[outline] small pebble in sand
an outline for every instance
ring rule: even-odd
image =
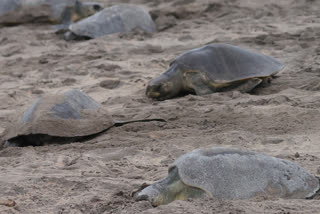
[[[76,79],[72,78],[67,78],[62,81],[63,85],[71,85],[75,83],[76,83]]]
[[[71,165],[75,163],[75,160],[73,160],[69,157],[60,155],[61,156],[58,156],[56,163],[56,165],[57,167],[62,169]]]
[[[295,154],[295,158],[299,158],[300,156],[300,155],[297,151]]]
[[[40,65],[41,64],[47,64],[49,61],[45,58],[43,58],[38,61]]]
[[[100,85],[100,87],[108,89],[113,89],[117,87],[120,83],[120,80],[116,79],[107,79],[109,80],[105,80],[101,81],[99,85]]]
[[[43,90],[39,89],[34,89],[30,92],[32,92],[32,94],[42,94],[45,92]]]
[[[16,202],[12,200],[8,199],[10,200],[2,200],[0,201],[0,205],[2,205],[10,207],[14,207],[16,204]]]

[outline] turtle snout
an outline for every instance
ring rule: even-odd
[[[154,80],[156,81],[151,81],[147,87],[146,94],[149,97],[155,99],[161,100],[172,97],[172,86],[173,88],[172,82],[168,81],[162,81]]]
[[[156,99],[161,97],[162,93],[161,94],[162,89],[162,85],[160,84],[154,84],[150,83],[147,87],[146,91],[146,95],[151,98],[155,98]]]
[[[76,35],[73,33],[69,31],[68,31],[64,34],[63,38],[65,38],[63,39],[67,41],[74,40],[76,39]]]
[[[153,205],[151,206],[156,206],[160,205],[162,200],[162,196],[159,191],[154,185],[150,185],[139,192],[137,193],[133,196],[135,201],[148,201]]]
[[[135,196],[135,200],[138,201],[149,201],[149,196],[146,194],[144,194],[140,192],[141,193],[139,193]]]

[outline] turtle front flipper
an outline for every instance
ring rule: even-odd
[[[255,88],[257,86],[262,83],[263,80],[259,78],[254,78],[246,80],[245,79],[244,83],[241,84],[234,89],[241,92],[241,93],[245,93],[249,92]]]
[[[185,200],[189,198],[201,197],[206,194],[203,190],[193,187],[187,185],[182,182],[179,175],[178,171],[179,170],[175,167],[170,170],[168,177],[162,180],[147,187],[140,192],[135,195],[134,197],[136,201],[146,200],[151,202],[152,206],[157,206],[170,203],[175,200]]]
[[[184,74],[184,87],[186,91],[191,91],[195,93],[197,95],[203,95],[210,94],[216,92],[216,88],[210,83],[208,79],[204,73],[198,70],[192,70],[188,71],[185,71]]]
[[[62,34],[66,32],[67,32],[68,29],[70,24],[72,23],[67,23],[69,24],[58,24],[53,26],[53,29],[57,31],[55,33],[58,35]]]

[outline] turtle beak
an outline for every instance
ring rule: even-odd
[[[143,194],[139,193],[141,194],[137,194],[137,197],[136,195],[134,199],[137,201],[149,201],[150,200],[148,195],[147,194]]]
[[[146,91],[146,95],[151,98],[156,99],[160,98],[161,96],[160,90],[161,86],[160,84],[149,84],[147,87]]]
[[[172,98],[176,96],[183,90],[182,84],[181,71],[176,67],[178,66],[171,66],[167,71],[158,77],[150,81],[150,82],[147,87],[146,91],[146,95],[151,98],[159,100],[163,100]]]
[[[173,97],[174,87],[173,82],[169,81],[168,81],[166,76],[161,76],[151,81],[148,85],[146,91],[146,95],[151,98],[159,100],[164,100]]]
[[[146,188],[139,192],[134,195],[134,200],[137,201],[149,201],[154,207],[163,204],[161,194],[154,186],[155,185],[151,185],[147,187]]]

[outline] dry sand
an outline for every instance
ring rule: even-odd
[[[116,120],[160,117],[169,121],[165,124],[160,122],[138,123],[113,128],[101,136],[86,142],[38,147],[8,148],[0,150],[0,200],[13,199],[18,204],[13,208],[0,206],[1,213],[176,213],[320,213],[320,200],[288,200],[269,198],[260,198],[238,201],[222,201],[211,199],[176,201],[171,204],[154,208],[147,202],[134,202],[130,195],[145,182],[149,184],[167,176],[167,166],[182,154],[200,147],[222,146],[248,149],[294,161],[316,175],[320,175],[320,109],[320,0],[223,0],[162,0],[102,1],[108,6],[120,2],[140,4],[148,8],[156,22],[160,31],[152,35],[137,32],[113,35],[94,40],[78,42],[66,42],[58,38],[50,26],[33,24],[0,29],[0,133],[10,122],[15,110],[27,105],[41,95],[74,88],[81,89],[108,108]],[[170,61],[183,52],[213,42],[229,43],[270,55],[285,63],[286,67],[269,86],[258,88],[249,94],[230,92],[201,96],[192,95],[164,101],[154,101],[145,97],[145,84],[168,68]]]

